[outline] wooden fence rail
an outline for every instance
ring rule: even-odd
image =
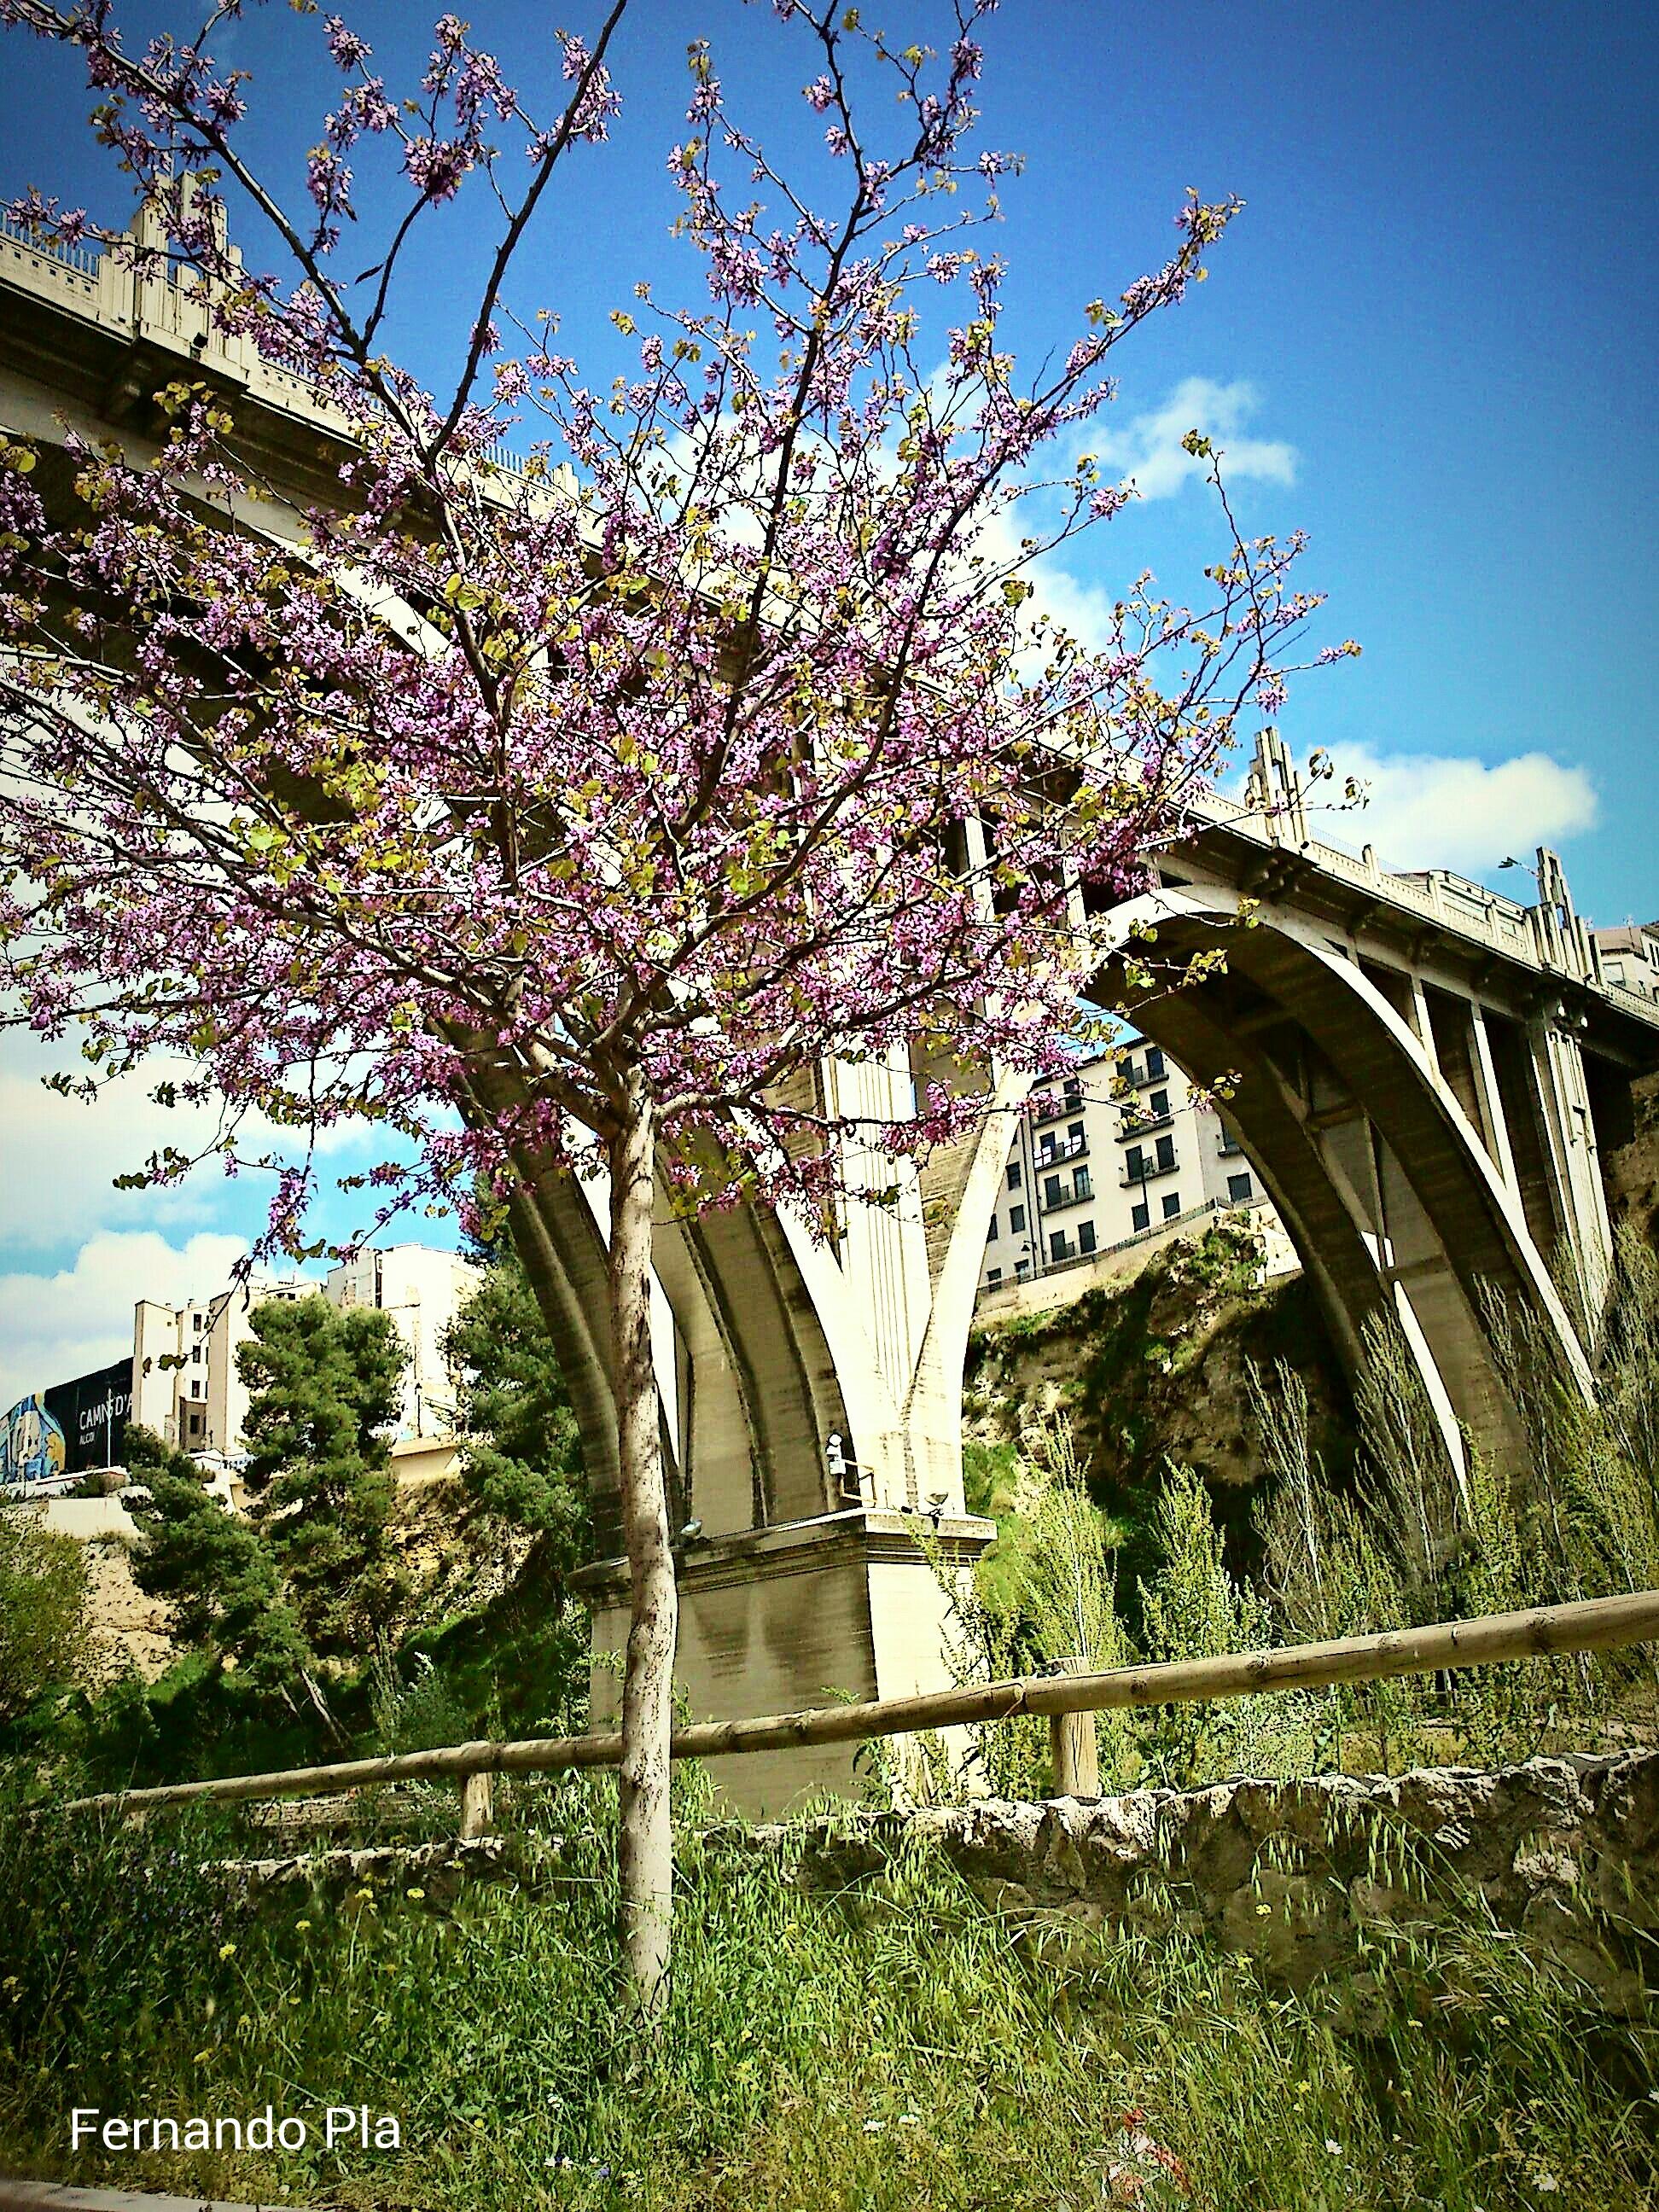
[[[1022,1713],[1053,1717],[1225,1698],[1619,1648],[1659,1639],[1659,1589],[1345,1639],[1091,1674],[1070,1672],[731,1722],[695,1723],[675,1730],[672,1757],[704,1759],[850,1741],[1008,1719]],[[64,1811],[133,1810],[202,1801],[220,1802],[320,1795],[400,1781],[457,1779],[463,1784],[463,1832],[476,1832],[488,1810],[489,1790],[477,1778],[612,1766],[621,1762],[621,1737],[608,1734],[515,1741],[486,1741],[279,1771],[106,1793],[66,1802]]]

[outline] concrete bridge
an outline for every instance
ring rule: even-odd
[[[1099,1000],[1120,1004],[1194,1080],[1234,1082],[1226,1116],[1292,1237],[1345,1358],[1357,1362],[1369,1321],[1392,1316],[1410,1341],[1455,1458],[1462,1441],[1512,1463],[1523,1440],[1491,1356],[1485,1302],[1494,1293],[1536,1317],[1582,1369],[1583,1355],[1553,1279],[1565,1266],[1593,1307],[1607,1279],[1611,1241],[1598,1151],[1630,1133],[1632,1078],[1659,1065],[1659,1013],[1607,981],[1553,855],[1540,854],[1537,903],[1522,906],[1446,873],[1394,874],[1315,838],[1288,755],[1273,738],[1261,745],[1245,802],[1206,799],[1159,867],[1159,887],[1127,908],[1080,916],[1100,945]],[[936,1686],[945,1601],[915,1533],[927,1522],[949,1559],[972,1558],[993,1532],[963,1511],[960,1452],[961,1376],[986,1225],[1027,1084],[999,1076],[979,1134],[917,1170],[853,1158],[851,1184],[895,1188],[883,1208],[851,1205],[838,1246],[819,1249],[788,1219],[756,1210],[670,1224],[659,1233],[657,1364],[678,1506],[702,1531],[683,1551],[682,1681],[696,1717],[715,1718]],[[293,511],[261,507],[260,527],[297,530],[299,507],[329,490],[342,429],[301,384],[214,334],[185,290],[90,253],[60,253],[0,234],[0,428],[61,445],[64,422],[143,454],[160,441],[151,393],[179,375],[206,375],[229,392],[250,457],[293,497]],[[605,1252],[601,1196],[568,1181],[550,1193],[557,1340],[597,1493],[599,1528],[615,1540],[615,1427],[603,1314]],[[898,1060],[885,1066],[825,1064],[802,1077],[832,1110],[903,1113],[914,1085],[953,1071]],[[1151,922],[1172,957],[1225,942],[1226,969],[1198,988],[1156,994],[1128,988],[1119,954],[1133,927]],[[757,1758],[730,1778],[747,1802],[775,1804],[807,1783],[846,1784],[843,1753]],[[613,1557],[586,1572],[599,1651],[621,1645],[626,1569]],[[596,1719],[614,1700],[616,1675],[596,1668]]]

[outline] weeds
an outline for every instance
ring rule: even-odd
[[[1138,1531],[1136,1587],[1125,1591],[1117,1527],[1091,1499],[1064,1420],[1036,1417],[998,1468],[999,1540],[970,1575],[936,1555],[933,1566],[951,1601],[946,1658],[958,1682],[1038,1673],[1077,1653],[1097,1668],[1213,1656],[1263,1645],[1352,1637],[1445,1620],[1659,1585],[1659,1257],[1622,1238],[1592,1392],[1544,1328],[1494,1306],[1487,1323],[1529,1448],[1534,1479],[1524,1486],[1465,1446],[1455,1464],[1403,1334],[1373,1324],[1355,1394],[1361,1437],[1357,1467],[1334,1480],[1320,1461],[1304,1381],[1288,1364],[1249,1370],[1251,1406],[1267,1477],[1255,1516],[1258,1577],[1234,1573],[1208,1488],[1191,1468],[1167,1462],[1152,1521]],[[1241,1773],[1284,1779],[1330,1767],[1389,1771],[1457,1758],[1498,1765],[1569,1739],[1577,1747],[1659,1718],[1655,1662],[1614,1653],[1455,1673],[1097,1718],[1103,1786],[1198,1785]],[[1024,1718],[971,1730],[967,1774],[956,1773],[942,1744],[888,1753],[880,1779],[925,1774],[922,1795],[948,1796],[969,1785],[1028,1798],[1051,1786],[1047,1726]]]
[[[11,1820],[0,1827],[0,1882],[25,1905],[0,1928],[0,2162],[121,2185],[347,2205],[442,2204],[466,2212],[635,2203],[674,2212],[928,2206],[1042,2212],[1121,2204],[1474,2212],[1560,2202],[1629,2212],[1653,2201],[1656,2052],[1646,2028],[1612,2028],[1474,1915],[1451,1931],[1376,1940],[1366,2033],[1352,2033],[1335,1985],[1274,1995],[1248,1965],[1176,1929],[1101,1936],[1078,1927],[1052,1951],[981,1905],[935,1857],[905,1850],[878,1886],[837,1899],[802,1893],[780,1864],[714,1832],[684,1851],[672,2008],[657,2042],[641,2046],[623,2025],[613,1969],[611,1844],[605,1790],[573,1779],[554,1808],[565,1844],[550,1894],[476,1889],[447,1915],[391,1884],[337,1905],[237,1914],[197,1863],[226,1847],[225,1830],[198,1820],[94,1834]],[[270,2104],[313,2123],[304,2151],[69,2157],[65,2116],[73,2104],[117,2112],[251,2112]],[[363,2104],[400,2118],[401,2149],[323,2148],[315,2122],[329,2104]]]

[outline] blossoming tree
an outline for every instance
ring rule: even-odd
[[[586,385],[550,317],[513,320],[514,255],[562,162],[607,137],[623,1],[560,52],[566,90],[542,118],[457,18],[441,17],[419,87],[395,100],[362,39],[334,16],[320,27],[340,87],[309,163],[310,208],[284,208],[245,153],[248,80],[214,55],[243,0],[221,0],[189,38],[128,46],[112,0],[0,0],[0,21],[79,49],[101,97],[95,127],[137,181],[149,226],[118,234],[32,191],[12,212],[44,235],[160,263],[225,331],[306,380],[339,440],[331,493],[301,514],[264,483],[222,386],[186,377],[158,395],[167,424],[153,455],[66,437],[67,472],[14,438],[0,479],[0,623],[6,648],[1,924],[13,1013],[51,1038],[78,1030],[96,1072],[182,1055],[197,1072],[166,1095],[222,1101],[227,1164],[247,1110],[295,1128],[297,1157],[274,1162],[267,1246],[303,1252],[317,1131],[364,1117],[398,1135],[368,1181],[392,1209],[496,1194],[543,1295],[552,1244],[537,1218],[551,1177],[606,1179],[610,1346],[632,1615],[623,1688],[620,1843],[624,1951],[641,1996],[660,1990],[669,1942],[668,1751],[678,1606],[649,1330],[653,1214],[743,1204],[788,1208],[831,1234],[849,1137],[900,1158],[960,1135],[985,1106],[983,1084],[923,1086],[913,1113],[854,1132],[789,1079],[823,1061],[929,1054],[1051,1074],[1074,1052],[1089,963],[1084,896],[1132,893],[1247,705],[1276,706],[1286,636],[1311,605],[1286,580],[1294,547],[1225,531],[1201,610],[1126,590],[1102,639],[1068,636],[1033,603],[1032,564],[1130,497],[1082,453],[1116,346],[1188,287],[1235,210],[1189,198],[1168,264],[1090,307],[1039,377],[1023,384],[998,339],[1003,267],[978,245],[1009,162],[970,145],[984,0],[945,4],[944,49],[895,51],[849,7],[775,0],[840,198],[819,207],[729,110],[707,47],[693,45],[687,135],[669,161],[706,297],[660,306],[643,286],[611,316],[634,364],[609,390]],[[495,224],[477,311],[455,326],[453,382],[429,392],[384,348],[415,222],[467,188]],[[359,162],[396,168],[404,199],[374,265],[354,278],[341,265]],[[284,275],[252,275],[227,238],[263,226]],[[522,463],[503,471],[490,453],[517,422]]]

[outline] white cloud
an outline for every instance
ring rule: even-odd
[[[1083,428],[1070,454],[1071,462],[1087,451],[1099,462],[1103,481],[1131,481],[1140,499],[1157,500],[1170,496],[1209,465],[1184,452],[1180,441],[1194,428],[1211,438],[1221,455],[1224,477],[1230,483],[1249,478],[1287,484],[1294,481],[1297,455],[1291,444],[1242,435],[1242,426],[1260,404],[1256,388],[1243,380],[1226,384],[1193,376],[1178,383],[1161,406],[1131,417],[1121,428],[1111,428],[1104,415]],[[1044,613],[1091,651],[1109,647],[1119,590],[1079,575],[1071,563],[1080,554],[1089,559],[1091,545],[1119,550],[1110,531],[1092,538],[1085,536],[1030,562],[1024,572],[1036,588],[1022,623],[1027,635],[1034,635],[1036,617]],[[1042,536],[1041,517],[1018,506],[988,517],[975,547],[998,565],[1016,559],[1022,535]],[[1028,672],[1034,672],[1042,655],[1030,655]]]
[[[1222,456],[1224,477],[1231,483],[1251,478],[1287,485],[1294,481],[1297,455],[1290,443],[1244,435],[1243,426],[1260,405],[1256,388],[1244,380],[1224,384],[1204,377],[1188,377],[1176,386],[1163,405],[1131,418],[1121,429],[1111,428],[1103,416],[1085,433],[1085,446],[1102,465],[1103,473],[1132,480],[1142,498],[1151,500],[1171,496],[1188,480],[1202,476],[1208,465],[1183,451],[1181,440],[1195,428],[1209,438]]]
[[[162,1107],[149,1095],[164,1077],[181,1079],[193,1070],[155,1060],[112,1082],[95,1102],[64,1097],[43,1087],[45,1074],[78,1066],[74,1044],[51,1045],[16,1030],[0,1040],[0,1155],[6,1165],[5,1203],[0,1216],[0,1249],[42,1252],[106,1227],[198,1225],[214,1218],[226,1200],[222,1169],[210,1158],[180,1187],[128,1192],[112,1188],[114,1176],[140,1170],[152,1153],[170,1146],[192,1157],[210,1143],[219,1126],[220,1114],[211,1106]],[[291,1158],[301,1148],[295,1134],[250,1115],[242,1125],[237,1143],[243,1154],[271,1149]],[[372,1134],[367,1123],[346,1123],[322,1133],[317,1150],[333,1153]]]
[[[170,1144],[184,1149],[201,1141],[211,1122],[186,1109],[170,1110],[154,1103],[145,1093],[155,1079],[124,1078],[95,1103],[66,1099],[44,1089],[40,1077],[68,1063],[64,1052],[9,1038],[0,1069],[0,1154],[6,1161],[6,1200],[0,1235],[7,1247],[35,1249],[55,1246],[110,1223],[177,1223],[204,1217],[213,1194],[206,1177],[179,1189],[132,1193],[112,1188],[113,1176],[141,1169],[151,1152]]]
[[[176,1305],[225,1288],[233,1267],[249,1248],[240,1237],[199,1232],[178,1247],[155,1231],[104,1231],[84,1243],[70,1267],[52,1273],[0,1274],[0,1411],[31,1392],[47,1389],[106,1364],[131,1351],[134,1305],[143,1297]]]
[[[1352,776],[1368,787],[1368,804],[1354,811],[1312,812],[1309,826],[1316,837],[1355,850],[1371,843],[1383,865],[1395,869],[1443,866],[1475,877],[1489,875],[1510,854],[1525,860],[1534,845],[1553,843],[1596,825],[1598,796],[1586,770],[1534,750],[1489,763],[1473,757],[1376,753],[1359,744],[1332,749],[1337,782],[1316,787],[1314,798],[1340,791],[1344,779]]]

